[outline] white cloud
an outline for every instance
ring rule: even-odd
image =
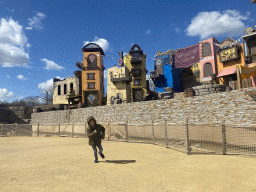
[[[39,83],[38,88],[43,91],[46,90],[52,89],[53,85],[53,79],[49,79],[51,80],[47,80],[46,82]]]
[[[8,75],[7,74],[7,78],[10,79],[10,76]]]
[[[60,70],[65,68],[61,66],[60,66],[54,62],[46,59],[46,58],[40,60],[46,63],[46,65],[45,69],[50,70]]]
[[[56,76],[57,79],[63,80],[65,78],[58,77],[60,76]]]
[[[104,51],[104,52],[108,50],[109,48],[109,43],[106,39],[100,38],[99,39],[96,35],[95,38],[92,42],[87,41],[83,43],[85,44],[84,45],[88,44],[89,43],[95,43],[99,45]]]
[[[146,35],[151,35],[151,30],[147,30],[146,33]]]
[[[22,75],[18,75],[17,78],[22,80],[26,80],[28,78],[26,78]]]
[[[108,75],[108,70],[104,70],[104,79],[107,79]]]
[[[29,46],[27,37],[24,35],[23,28],[19,23],[15,21],[11,18],[7,20],[3,18],[1,19],[0,32],[0,63],[3,67],[7,67],[22,66],[27,67],[29,62],[29,54],[25,52],[25,47],[26,49],[28,45]]]
[[[241,15],[239,11],[235,10],[228,10],[221,12],[216,11],[210,12],[200,12],[197,16],[192,19],[191,23],[186,30],[188,36],[200,36],[201,38],[202,39],[207,38],[213,35],[216,36],[218,35],[223,36],[223,35],[229,37],[238,36],[244,33],[244,31],[246,27],[244,22],[242,21],[250,19],[249,18],[250,12],[249,13],[248,11],[246,16]]]
[[[46,16],[46,15],[40,12],[37,12],[36,15],[31,18],[28,18],[29,23],[28,21],[29,26],[25,29],[30,30],[34,28],[35,28],[39,30],[43,29],[43,26],[41,20],[45,18]]]
[[[0,101],[4,102],[5,101],[6,101],[11,98],[15,96],[14,95],[13,92],[8,90],[5,88],[1,89],[0,87]]]

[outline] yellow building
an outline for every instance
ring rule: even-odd
[[[104,73],[103,56],[105,56],[104,52],[100,46],[94,43],[89,43],[82,48],[83,55],[83,59],[81,64],[78,67],[82,69],[81,73],[81,77],[82,87],[81,85],[82,93],[82,103],[84,107],[86,107],[102,105],[102,100],[104,96]]]
[[[64,80],[54,78],[53,81],[53,89],[54,87],[53,96],[53,104],[68,104],[68,99],[67,99],[69,94],[74,91],[76,95],[77,94],[79,93],[79,79],[74,76],[75,77],[70,77],[63,79]]]
[[[181,73],[182,79],[183,88],[185,89],[190,88],[192,87],[201,85],[201,77],[200,75],[201,71],[201,67],[200,62],[198,63],[196,63],[188,68],[183,69]]]
[[[127,103],[131,102],[131,91],[130,82],[132,81],[132,77],[129,75],[129,71],[128,68],[124,67],[118,67],[116,66],[108,69],[107,88],[107,105],[110,105],[123,103]]]
[[[132,82],[130,83],[131,89],[131,102],[144,101],[147,93],[147,87],[146,76],[147,72],[146,67],[146,56],[138,45],[134,44],[128,54],[124,57],[124,65],[126,66],[130,73],[132,77]]]
[[[220,44],[220,48],[218,52],[217,59],[217,63],[218,73],[217,77],[219,78],[219,83],[222,84],[229,86],[229,82],[233,81],[237,81],[236,66],[237,65],[245,66],[243,44],[241,44],[237,43],[234,39],[224,39]]]

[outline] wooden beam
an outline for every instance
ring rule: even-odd
[[[239,66],[240,65],[236,64],[236,72],[237,76],[238,88],[240,91],[241,87],[241,82],[240,73]]]

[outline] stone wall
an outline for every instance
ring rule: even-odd
[[[84,123],[88,116],[94,116],[99,123],[112,123],[116,122],[141,123],[150,123],[151,121],[158,122],[166,120],[173,123],[180,123],[185,122],[187,118],[190,123],[234,123],[238,124],[243,123],[256,123],[256,102],[248,95],[244,92],[249,90],[256,91],[255,87],[249,89],[237,90],[201,96],[189,97],[184,98],[181,94],[175,95],[174,99],[169,99],[129,103],[107,106],[102,106],[69,110],[37,113],[32,114],[32,124],[43,123],[69,123],[73,122],[78,123]]]
[[[20,124],[24,124],[28,123],[27,119],[31,119],[32,107],[22,106],[12,106],[8,107],[0,107],[0,123],[9,124],[16,123]]]

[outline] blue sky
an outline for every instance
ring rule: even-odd
[[[62,78],[74,76],[73,72],[78,69],[74,63],[82,61],[81,49],[86,42],[96,42],[105,50],[104,64],[107,69],[117,64],[119,57],[117,52],[128,52],[133,44],[138,44],[147,55],[146,66],[149,72],[153,70],[153,58],[157,51],[165,51],[184,47],[195,44],[214,35],[219,41],[231,37],[238,40],[244,33],[245,28],[256,25],[256,4],[251,4],[250,0],[235,1],[215,0],[189,0],[127,1],[109,1],[61,0],[46,0],[42,1],[28,0],[21,1],[15,0],[1,0],[0,6],[0,101],[11,101],[23,98],[27,96],[40,96],[40,90],[49,87],[52,83],[52,79],[57,77]]]

